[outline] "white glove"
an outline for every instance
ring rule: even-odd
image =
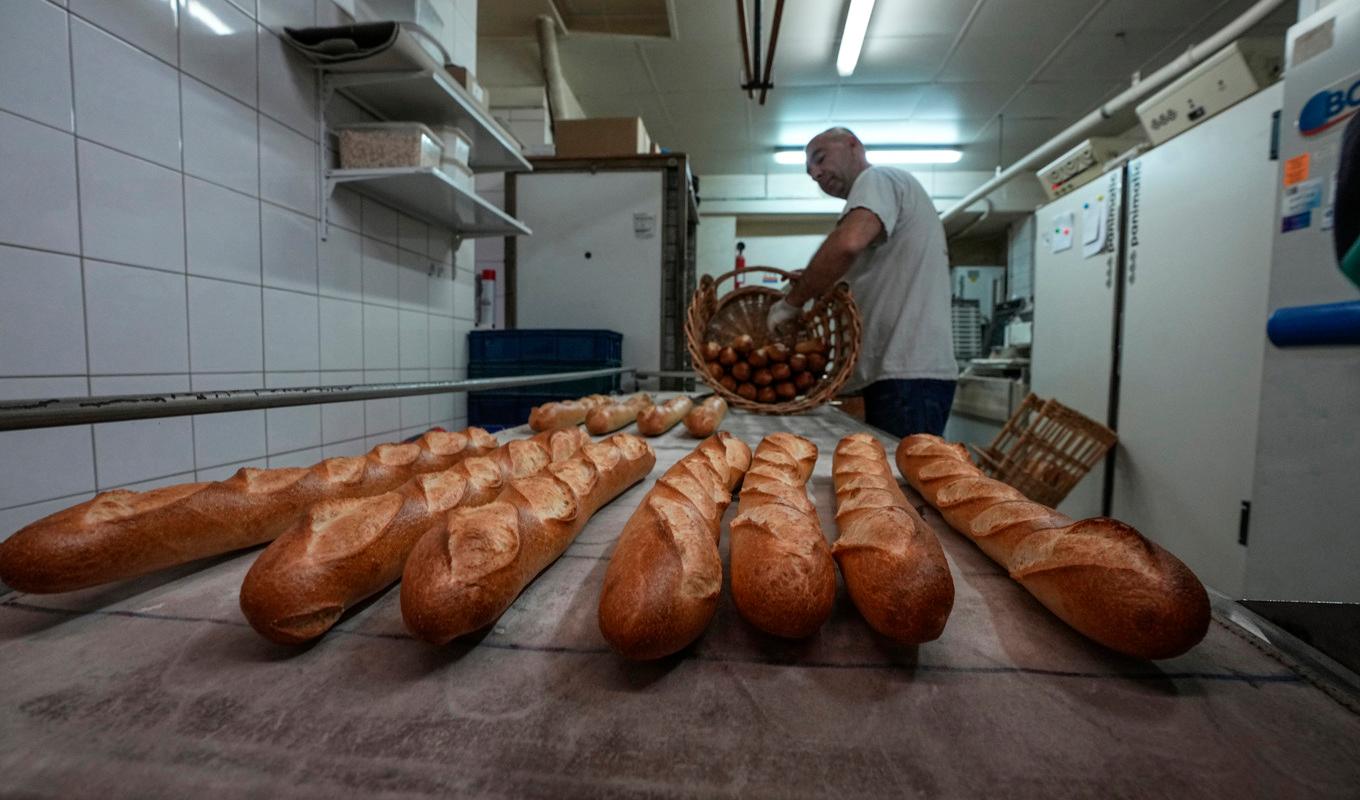
[[[784,298],[772,305],[769,310],[767,317],[767,328],[772,333],[786,323],[796,318],[800,313],[800,309],[790,303]]]

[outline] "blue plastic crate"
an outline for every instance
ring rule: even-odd
[[[469,364],[537,361],[544,362],[609,363],[616,366],[622,360],[622,333],[600,329],[512,329],[508,330],[474,330],[469,333]]]
[[[472,379],[544,374],[600,369],[620,366],[619,362],[555,362],[521,361],[516,362],[468,364],[468,377]],[[620,390],[621,376],[613,375],[562,382],[501,389],[485,390],[500,393],[551,395],[558,399],[576,398],[592,394],[607,394]]]
[[[536,406],[563,398],[551,395],[509,393],[487,391],[468,394],[468,425],[489,428],[494,426],[498,429],[526,424],[531,410]]]

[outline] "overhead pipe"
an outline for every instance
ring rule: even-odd
[[[781,23],[784,0],[777,0],[769,43],[769,48],[761,81],[759,102],[760,106],[765,104],[767,92],[772,86],[771,77],[772,67]]]
[[[747,92],[748,99],[752,99],[752,85],[755,81],[756,77],[749,49],[747,22],[747,16],[745,0],[736,0],[742,51],[742,60],[743,86]]]
[[[555,20],[548,14],[536,16],[535,23],[541,63],[547,90],[550,115],[554,121],[576,118],[567,99],[568,92],[566,82],[563,76],[557,42]]]
[[[953,234],[948,237],[950,241],[961,238],[969,233],[988,219],[994,211],[994,204],[988,197],[982,201],[985,205],[985,207],[977,219],[969,223]]]
[[[956,217],[968,207],[1023,172],[1031,171],[1076,141],[1089,134],[1097,125],[1123,110],[1200,63],[1239,37],[1281,5],[1286,0],[1259,0],[1256,4],[1208,39],[1191,47],[1179,57],[1127,89],[965,196],[941,214],[941,220],[946,223]]]

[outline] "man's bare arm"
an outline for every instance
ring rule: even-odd
[[[818,249],[800,278],[791,288],[786,297],[790,304],[800,307],[809,300],[820,296],[832,288],[852,267],[856,258],[872,243],[883,234],[884,228],[877,215],[863,207],[852,210],[846,214]]]

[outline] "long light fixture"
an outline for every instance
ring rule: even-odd
[[[866,152],[867,160],[872,164],[953,164],[961,160],[963,154],[961,150],[949,148],[897,147],[867,147]],[[776,163],[787,165],[804,165],[806,156],[803,149],[799,148],[777,149],[773,155]]]
[[[873,9],[875,0],[851,0],[846,16],[842,37],[837,59],[837,72],[842,77],[851,75],[854,71],[860,56],[868,25]]]

